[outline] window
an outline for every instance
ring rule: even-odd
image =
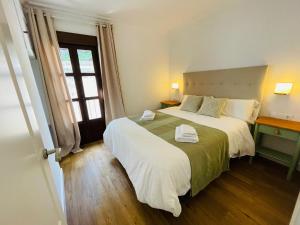
[[[92,119],[101,118],[101,113],[100,109],[99,100],[97,99],[91,99],[93,100],[88,100],[86,101],[88,112],[89,119]]]
[[[71,98],[73,99],[74,98],[78,98],[77,90],[76,87],[74,77],[70,76],[68,76],[66,77],[67,85]]]
[[[60,48],[60,57],[62,64],[64,72],[65,73],[73,73],[73,70],[70,57],[69,50],[66,48]]]
[[[84,90],[84,93],[85,97],[93,97],[98,96],[97,85],[95,76],[84,76],[86,77],[82,77],[83,86]]]
[[[78,49],[77,52],[79,61],[80,69],[81,73],[95,73],[93,61],[92,55],[92,51],[88,50],[86,50]]]
[[[74,111],[75,111],[76,120],[79,122],[83,121],[83,117],[82,115],[83,111],[87,111],[87,115],[85,119],[91,120],[96,119],[102,118],[101,110],[99,100],[98,86],[95,74],[95,69],[93,61],[93,55],[92,50],[88,50],[80,49],[74,46],[66,47],[60,48],[60,56],[65,74],[66,74],[66,81],[69,92],[72,99]],[[79,65],[79,70],[74,72],[72,64],[76,66],[77,61]],[[75,50],[76,48],[76,52],[75,57],[71,59],[70,51]],[[77,85],[79,90],[82,86],[83,91],[82,95],[78,94]],[[86,110],[81,110],[81,107],[86,108]]]
[[[74,109],[75,115],[77,122],[78,122],[82,121],[82,117],[81,110],[79,104],[79,103],[80,102],[76,101],[71,102],[73,103],[73,107]]]

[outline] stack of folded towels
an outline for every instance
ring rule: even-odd
[[[196,131],[192,126],[184,124],[181,125],[176,127],[175,138],[176,141],[179,142],[197,143],[199,141],[197,132]]]
[[[150,110],[145,110],[141,118],[139,119],[142,120],[146,120],[144,121],[153,120],[155,117],[155,113]]]

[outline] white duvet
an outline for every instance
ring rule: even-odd
[[[121,118],[113,121],[108,125],[104,133],[104,143],[111,149],[114,156],[118,159],[125,169],[135,189],[138,200],[149,205],[154,208],[162,209],[170,212],[176,217],[180,215],[181,211],[181,206],[178,197],[187,193],[190,188],[191,169],[189,160],[187,156],[183,151],[151,133],[128,118]],[[249,130],[247,123],[239,119],[228,117],[214,118],[184,111],[179,110],[179,107],[171,107],[160,111],[164,113],[192,121],[193,122],[218,129],[223,131],[227,134],[229,141],[229,151],[230,157],[249,155],[254,156],[254,142]]]

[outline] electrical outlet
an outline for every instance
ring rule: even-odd
[[[295,116],[291,114],[287,114],[286,117],[287,120],[294,120],[295,118]]]

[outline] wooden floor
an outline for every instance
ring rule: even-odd
[[[247,158],[232,160],[231,165],[231,171],[223,174],[195,197],[182,199],[182,213],[179,218],[175,218],[169,213],[161,210],[153,209],[148,206],[137,201],[134,190],[124,170],[120,164],[105,147],[101,142],[86,147],[84,152],[78,153],[67,158],[61,163],[64,171],[67,206],[68,225],[94,225],[98,224],[131,225],[137,224],[152,225],[180,224],[185,225],[209,225],[214,224],[223,225],[247,225],[253,224],[276,225],[288,225],[300,187],[300,176],[298,172],[290,183],[285,180],[287,169],[277,164],[261,158],[255,159],[252,166],[248,164]]]

